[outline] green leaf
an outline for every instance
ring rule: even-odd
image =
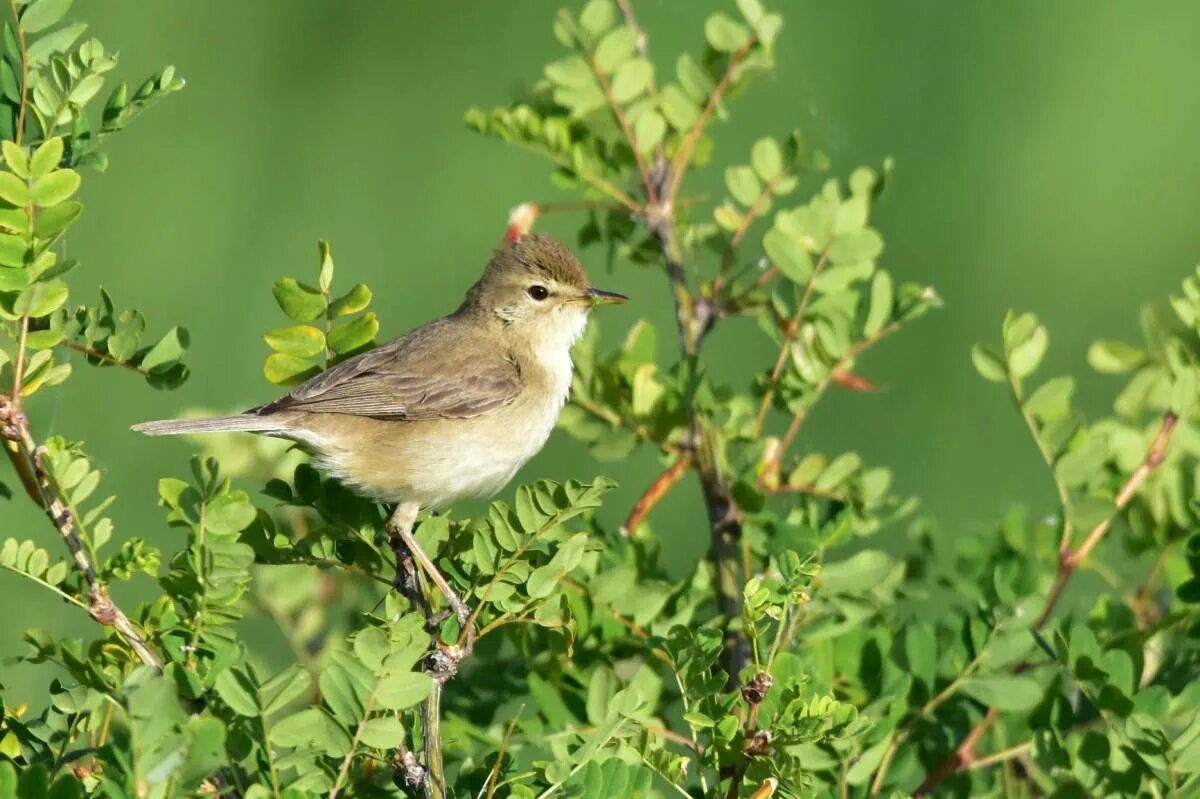
[[[865,592],[882,583],[897,564],[890,555],[878,550],[864,550],[845,560],[823,566],[819,578],[822,592],[833,594],[856,594]]]
[[[386,716],[367,720],[359,730],[359,739],[368,746],[379,749],[393,749],[404,742],[405,731],[398,717],[392,716]]]
[[[1056,420],[1065,416],[1069,412],[1071,400],[1075,384],[1073,378],[1067,377],[1057,377],[1049,380],[1038,388],[1025,402],[1025,408],[1044,422]]]
[[[42,239],[49,239],[56,236],[72,224],[82,213],[83,208],[82,204],[76,201],[68,201],[44,209],[35,217],[35,235]]]
[[[264,334],[264,339],[268,345],[277,352],[304,358],[314,357],[324,352],[325,346],[325,336],[323,332],[316,328],[309,325],[297,325],[275,329]]]
[[[1115,340],[1101,340],[1093,343],[1089,349],[1087,355],[1088,363],[1098,372],[1109,374],[1120,374],[1130,372],[1144,364],[1147,358],[1146,354],[1140,349],[1124,342]]]
[[[74,194],[79,187],[81,182],[79,174],[71,169],[61,169],[34,180],[31,190],[32,199],[38,206],[43,207],[56,205],[66,200]]]
[[[738,50],[750,39],[750,32],[745,26],[722,13],[715,13],[706,20],[705,29],[706,40],[713,49],[722,52],[733,52]]]
[[[139,365],[144,370],[151,371],[157,368],[171,365],[181,359],[189,343],[189,338],[186,330],[177,326],[167,331],[152,347],[143,357]]]
[[[641,58],[635,58],[624,63],[618,68],[612,80],[611,87],[615,99],[621,103],[626,103],[644,93],[649,86],[653,78],[653,68],[649,61]]]
[[[379,330],[379,322],[375,312],[369,312],[358,318],[349,322],[336,325],[330,331],[327,337],[330,348],[339,355],[349,354],[372,343]]]
[[[87,23],[73,23],[43,35],[30,44],[27,51],[27,59],[31,67],[40,67],[47,63],[50,57],[57,53],[66,52],[71,46],[87,28]]]
[[[690,98],[697,103],[706,103],[715,86],[711,76],[688,55],[684,54],[679,57],[676,66],[676,74],[683,89]]]
[[[311,677],[302,664],[295,663],[260,686],[260,692],[264,715],[269,716],[281,710],[288,704],[309,690],[311,683]]]
[[[223,671],[218,675],[213,686],[221,700],[239,715],[247,717],[257,717],[259,713],[258,704],[249,687],[244,680],[243,675],[231,668]]]
[[[771,182],[781,175],[783,168],[783,158],[780,146],[773,138],[765,137],[756,141],[752,148],[751,155],[751,163],[755,171],[764,182]]]
[[[359,283],[342,296],[333,301],[330,305],[330,314],[332,318],[336,318],[357,313],[365,309],[370,303],[372,299],[372,294],[370,290],[365,284]]]
[[[850,233],[839,235],[830,246],[829,253],[830,260],[836,264],[852,264],[872,261],[880,255],[883,249],[883,241],[877,232],[869,228],[864,228]]]
[[[763,245],[767,255],[775,266],[789,279],[795,283],[805,285],[812,275],[812,263],[810,253],[800,240],[776,228],[772,228],[763,236]]]
[[[611,73],[634,57],[636,46],[636,32],[627,26],[621,26],[607,33],[600,41],[593,56],[597,67],[605,73]]]
[[[66,300],[69,292],[67,285],[62,280],[51,280],[32,284],[22,291],[15,302],[13,308],[15,313],[19,315],[34,317],[46,316],[61,307]]]
[[[986,705],[1001,711],[1024,711],[1033,708],[1041,700],[1043,693],[1041,686],[1033,679],[1016,675],[1000,674],[982,677],[972,677],[963,681],[961,690]]]
[[[327,294],[330,290],[332,283],[334,271],[334,265],[331,253],[330,243],[326,240],[318,240],[318,246],[320,263],[319,272],[319,286],[322,292]]]
[[[16,207],[24,207],[30,204],[30,189],[24,180],[9,172],[0,172],[0,199]]]
[[[1025,342],[1012,349],[1009,355],[1009,365],[1016,377],[1023,377],[1027,376],[1036,370],[1045,354],[1048,342],[1048,338],[1045,327],[1039,325]]]
[[[0,265],[7,267],[23,267],[28,250],[26,242],[17,236],[0,233]],[[0,271],[6,274],[6,278],[0,278],[0,291],[9,291],[21,288],[29,284],[32,277],[30,270],[22,268],[7,268]]]
[[[57,168],[62,160],[64,149],[63,139],[59,137],[53,137],[43,142],[33,153],[29,163],[30,178],[39,178],[47,176]]]
[[[614,25],[616,17],[616,10],[611,0],[590,0],[581,12],[579,19],[580,24],[584,31],[594,38],[598,37]]]
[[[71,5],[72,0],[36,0],[27,6],[20,16],[20,24],[26,33],[36,33],[57,23],[65,16]]]
[[[976,343],[971,350],[971,357],[976,370],[986,379],[993,382],[1006,382],[1008,378],[1007,370],[1000,356],[982,345]]]
[[[273,293],[280,308],[289,318],[301,322],[310,321],[324,314],[326,310],[326,299],[320,290],[287,277],[276,282],[273,287]]]
[[[564,571],[552,563],[534,570],[526,583],[526,590],[532,600],[545,599],[556,590],[559,580],[564,576]]]
[[[894,301],[894,290],[892,278],[888,272],[880,270],[875,275],[872,281],[868,314],[864,323],[863,334],[868,338],[878,333],[891,318]]]
[[[432,685],[432,680],[429,675],[422,672],[398,671],[387,675],[380,682],[376,695],[377,704],[382,708],[392,710],[404,710],[425,700],[429,695]]]
[[[267,380],[276,385],[295,385],[316,374],[320,371],[319,367],[311,361],[282,353],[272,353],[265,361],[263,373]]]
[[[660,104],[661,110],[667,122],[674,128],[681,131],[689,129],[699,117],[700,107],[678,86],[674,84],[668,84],[660,90]]]
[[[748,166],[734,166],[726,169],[725,176],[726,185],[734,199],[744,206],[749,207],[757,200],[762,188],[754,170]]]
[[[666,132],[666,121],[659,112],[652,110],[647,110],[641,114],[633,124],[636,143],[639,150],[644,153],[651,151],[660,144]]]
[[[24,149],[20,146],[9,140],[4,140],[0,145],[5,162],[8,166],[9,170],[21,178],[29,178],[29,164],[27,155]]]

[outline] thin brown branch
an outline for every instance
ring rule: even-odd
[[[20,99],[16,127],[14,133],[14,142],[19,145],[22,140],[26,112],[28,105],[29,65],[25,32],[21,24],[16,0],[10,0],[10,5],[14,26],[16,31],[20,56],[22,73]]]
[[[19,408],[21,404],[21,393],[23,382],[26,359],[27,341],[29,329],[29,316],[21,316],[21,327],[18,342],[17,356],[15,361],[12,393],[11,398],[13,405]]]
[[[107,353],[101,352],[92,348],[65,339],[59,343],[66,348],[111,365],[118,366],[146,377],[150,373],[127,362],[121,361]]]
[[[681,452],[681,448],[677,445],[670,442],[659,441],[645,426],[634,423],[625,419],[615,412],[605,407],[585,398],[572,395],[569,402],[595,417],[616,427],[621,427],[631,432],[640,439],[653,445],[663,452],[669,454],[676,454]]]
[[[696,146],[705,129],[711,120],[722,98],[732,85],[738,68],[757,43],[757,39],[751,36],[744,45],[731,55],[726,69],[718,83],[714,88],[705,106],[696,120],[683,138],[671,162],[667,185],[663,193],[663,203],[669,206],[676,196]]]
[[[816,283],[829,259],[830,246],[827,246],[820,255],[807,282],[805,291],[795,313],[785,326],[783,343],[770,376],[767,389],[761,401],[755,421],[754,433],[756,437],[762,433],[772,403],[789,356],[792,341],[802,328],[804,314],[814,294]]]
[[[734,765],[726,799],[737,799],[743,779],[751,759],[769,754],[770,750],[770,736],[758,734],[757,723],[761,704],[772,686],[773,677],[767,671],[759,671],[746,683],[741,686],[740,691],[743,699],[748,705],[748,710],[743,723],[742,745]]]
[[[649,60],[649,54],[648,37],[636,18],[631,0],[617,0],[617,4],[625,20],[625,24],[635,32],[635,51],[640,58]],[[661,174],[661,167],[665,162],[665,148],[661,139],[655,147],[655,169]],[[648,96],[653,97],[657,95],[657,86],[652,75],[646,89]]]
[[[790,493],[803,494],[845,503],[849,501],[849,497],[841,493],[809,484],[782,484],[770,489],[772,493]]]
[[[807,418],[809,413],[835,379],[837,374],[845,369],[866,351],[896,331],[900,325],[896,322],[891,322],[872,335],[859,341],[831,367],[829,371],[814,388],[812,397],[806,406],[796,412],[779,445],[773,453],[773,462],[765,465],[764,472],[778,471],[779,466]]]
[[[691,458],[681,455],[645,489],[636,501],[620,530],[620,534],[627,537],[635,531],[646,517],[669,492],[687,473],[691,465]]]
[[[0,415],[5,425],[6,432],[14,438],[15,447],[9,450],[12,456],[23,461],[36,480],[37,494],[35,501],[42,508],[62,538],[78,569],[88,585],[88,611],[93,619],[104,626],[113,628],[142,662],[156,670],[162,670],[162,659],[150,648],[142,634],[110,596],[106,587],[101,583],[78,534],[77,519],[49,473],[43,467],[41,452],[32,438],[26,417],[20,408],[5,400],[0,407]]]
[[[1148,477],[1163,463],[1170,438],[1178,422],[1178,417],[1172,412],[1167,412],[1163,417],[1158,430],[1142,461],[1119,489],[1114,500],[1115,512],[1092,528],[1078,549],[1067,548],[1060,553],[1055,579],[1048,593],[1043,611],[1033,623],[1033,629],[1040,629],[1051,617],[1067,585],[1080,565],[1105,536],[1119,513],[1124,510]],[[987,714],[967,735],[950,756],[931,771],[915,793],[915,797],[925,796],[960,769],[971,767],[976,761],[974,750],[983,736],[999,717],[999,711],[990,707]],[[1019,663],[1011,669],[1016,674],[1028,668],[1027,663]]]
[[[648,164],[638,145],[635,133],[622,106],[614,94],[611,83],[596,61],[593,53],[587,52],[585,57],[597,80],[615,118],[635,157],[647,199],[652,206],[658,206],[658,192]]]

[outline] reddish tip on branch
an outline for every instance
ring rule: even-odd
[[[523,203],[511,209],[508,219],[508,225],[505,235],[505,241],[511,243],[518,241],[521,237],[528,234],[531,230],[539,214],[539,206],[534,203]]]

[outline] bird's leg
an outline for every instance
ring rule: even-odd
[[[462,625],[466,625],[470,615],[469,609],[460,599],[430,559],[421,549],[413,535],[413,527],[420,507],[415,503],[400,503],[392,514],[387,523],[387,528],[395,547],[397,536],[409,555],[415,560],[442,592]]]
[[[421,584],[420,575],[412,554],[407,545],[399,536],[389,535],[391,546],[395,560],[396,571],[393,581],[393,587],[401,594],[408,599],[412,607],[420,612],[428,621],[433,616],[432,611],[426,598]]]

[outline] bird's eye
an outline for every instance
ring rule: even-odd
[[[539,302],[544,300],[549,296],[549,292],[547,288],[539,284],[536,284],[529,287],[527,291],[530,297]]]

